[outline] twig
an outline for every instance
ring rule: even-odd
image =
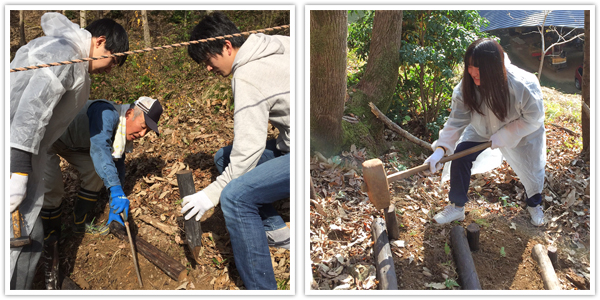
[[[159,221],[149,216],[146,215],[142,215],[137,218],[148,224],[152,226],[169,235],[173,235],[177,233],[179,229],[179,228],[174,226],[170,226]]]
[[[392,121],[384,114],[371,102],[369,103],[371,110],[387,127],[396,132],[408,140],[426,149],[431,150],[431,144],[416,137],[405,130]]]
[[[546,123],[548,124],[563,130],[571,134],[572,135],[579,136],[580,134],[573,131],[569,129],[564,127],[557,124],[551,123]]]

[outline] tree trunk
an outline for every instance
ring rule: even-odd
[[[19,23],[20,41],[20,46],[22,46],[26,44],[25,32],[24,27],[24,12],[25,11],[21,10],[19,12]]]
[[[400,61],[399,51],[401,46],[401,36],[403,11],[384,10],[386,11],[375,11],[370,48],[365,71],[349,104],[347,112],[353,113],[360,119],[360,123],[351,126],[364,126],[369,131],[364,134],[349,134],[350,143],[368,147],[371,153],[379,153],[386,150],[383,137],[384,124],[372,113],[369,105],[370,101],[379,108],[384,114],[388,112],[398,80]],[[347,132],[358,132],[348,126]],[[365,137],[370,140],[365,141]]]
[[[87,26],[86,21],[86,14],[85,10],[81,10],[80,13],[80,26],[81,28],[85,28]]]
[[[582,99],[585,104],[592,109],[590,106],[590,45],[591,38],[590,33],[590,11],[586,10],[584,13],[584,29],[585,33],[584,56],[582,88]],[[582,152],[584,155],[585,160],[589,160],[590,144],[590,115],[582,113]],[[582,111],[584,106],[582,103]]]
[[[97,10],[96,13],[96,20],[102,19],[103,15],[103,11],[101,10]]]
[[[148,21],[147,16],[147,12],[146,10],[142,10],[142,19],[144,34],[144,39],[146,49],[151,47],[151,37],[150,37]]]
[[[312,10],[310,18],[310,125],[311,147],[326,155],[330,155],[339,151],[342,141],[342,120],[346,90],[347,10],[333,10],[327,11]]]

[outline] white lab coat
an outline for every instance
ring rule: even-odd
[[[473,165],[472,174],[487,172],[499,166],[504,158],[519,177],[526,190],[527,196],[530,197],[542,191],[544,180],[546,157],[546,146],[544,122],[545,113],[541,88],[536,76],[511,64],[509,59],[505,55],[505,63],[510,94],[509,112],[505,121],[500,121],[487,106],[482,108],[483,115],[476,112],[470,112],[464,104],[461,90],[462,80],[454,89],[452,99],[452,111],[444,127],[439,134],[439,139],[432,144],[433,150],[438,146],[442,146],[448,149],[448,155],[452,154],[457,144],[464,141],[481,142],[489,141],[492,134],[497,132],[508,147],[493,150],[488,149],[479,155]],[[449,179],[450,162],[445,164],[442,176],[442,182]]]
[[[43,202],[44,184],[43,179],[44,169],[46,165],[47,151],[56,139],[61,135],[89,98],[90,82],[88,71],[88,62],[32,70],[10,73],[10,147],[33,153],[32,162],[33,172],[29,175],[26,197],[19,208],[24,220],[25,226],[22,234],[29,235],[38,216]],[[92,34],[81,28],[59,13],[45,13],[40,20],[45,36],[33,40],[19,49],[10,65],[14,68],[89,57]],[[11,277],[21,248],[10,248],[10,271]],[[13,237],[10,225],[8,234]]]

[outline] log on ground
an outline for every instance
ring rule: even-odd
[[[459,276],[460,283],[463,290],[481,290],[481,286],[479,280],[466,236],[464,228],[460,225],[452,228],[450,233],[451,239],[453,257],[457,268],[457,272]]]
[[[160,250],[140,237],[138,236],[132,236],[137,252],[142,255],[173,279],[180,282],[187,278],[187,270],[183,265]],[[129,239],[124,226],[117,222],[111,222],[110,227],[111,232],[120,239],[129,242]]]
[[[560,283],[550,260],[547,254],[547,251],[544,246],[540,244],[537,244],[533,247],[531,255],[538,264],[541,274],[543,283],[546,290],[560,290],[561,288]]]
[[[376,218],[372,225],[372,235],[374,242],[374,255],[377,273],[377,278],[379,282],[379,290],[397,290],[398,287],[394,263],[384,220],[380,218]]]

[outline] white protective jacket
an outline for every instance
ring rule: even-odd
[[[267,139],[268,127],[269,122],[280,131],[277,140],[277,149],[285,153],[290,151],[290,67],[292,62],[290,56],[290,38],[285,36],[258,34],[252,34],[239,49],[232,66],[233,74],[232,83],[233,95],[235,103],[234,120],[234,141],[229,163],[221,175],[212,183],[204,189],[205,195],[216,205],[219,201],[221,192],[230,181],[250,171],[255,167],[264,151]]]
[[[46,152],[57,138],[61,135],[89,98],[90,82],[88,71],[88,62],[10,73],[10,147],[33,153],[32,162],[33,172],[29,175],[26,197],[19,208],[25,222],[24,235],[29,235],[42,206],[44,189],[43,176],[47,156]],[[45,13],[40,20],[45,36],[33,40],[19,49],[10,65],[13,68],[84,58],[89,56],[92,34],[58,13]],[[11,277],[21,248],[10,248],[10,271]],[[9,226],[9,236],[14,236]]]
[[[527,196],[530,197],[542,191],[544,182],[546,155],[546,144],[544,122],[545,114],[542,91],[538,80],[536,76],[511,64],[509,59],[505,55],[505,64],[510,94],[509,112],[505,121],[500,121],[487,106],[482,107],[483,114],[469,111],[464,104],[461,90],[462,86],[462,80],[454,89],[452,99],[451,113],[444,127],[439,134],[439,139],[432,144],[433,150],[438,146],[444,146],[448,151],[447,155],[452,155],[457,144],[464,141],[483,142],[489,141],[492,134],[498,132],[500,138],[507,147],[493,150],[488,149],[478,156],[473,165],[472,174],[487,172],[499,166],[504,158],[519,177],[526,190]],[[449,179],[449,173],[451,162],[445,164],[441,182]]]

